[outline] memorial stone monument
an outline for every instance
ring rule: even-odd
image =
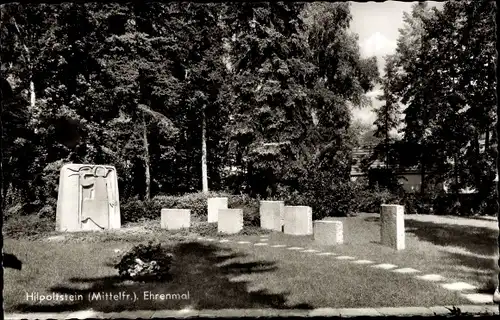
[[[161,228],[170,230],[174,230],[186,228],[190,228],[190,221],[191,209],[161,209],[161,219],[160,223]]]
[[[341,221],[323,220],[313,221],[313,231],[314,241],[319,244],[324,245],[336,245],[343,244],[343,225]]]
[[[398,205],[394,205],[382,204],[381,207],[380,216],[381,222],[380,226],[381,244],[392,248],[396,250],[401,250],[405,249],[405,235],[404,212],[404,206]]]
[[[284,233],[292,235],[313,235],[312,208],[308,206],[285,206],[284,213]]]
[[[66,164],[60,169],[60,174],[56,215],[56,231],[86,231],[110,229],[119,229],[121,225],[120,216],[119,197],[117,175],[115,167],[104,165]]]
[[[243,229],[243,209],[218,209],[218,232],[222,233],[231,234],[235,234],[239,232]]]
[[[284,201],[260,201],[260,210],[259,208],[260,216],[260,220],[261,228],[269,230],[277,231],[281,232],[283,228],[284,212]]]
[[[214,222],[218,222],[218,215],[219,209],[227,209],[228,207],[228,198],[226,197],[216,197],[214,198],[208,198],[207,201],[207,212],[208,210],[207,221],[210,223]]]

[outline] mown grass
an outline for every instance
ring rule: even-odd
[[[29,238],[5,238],[4,252],[15,254],[23,263],[22,271],[6,269],[4,279],[4,305],[6,312],[47,312],[92,309],[99,311],[178,309],[188,307],[196,309],[251,308],[305,308],[330,307],[334,308],[457,305],[470,303],[455,293],[442,289],[439,285],[416,279],[413,275],[403,275],[338,260],[333,257],[247,244],[205,244],[195,241],[198,235],[258,242],[262,234],[270,234],[270,244],[283,244],[334,252],[380,263],[390,263],[420,270],[424,273],[437,273],[450,279],[467,282],[483,287],[483,293],[495,287],[495,243],[488,244],[495,231],[461,226],[449,226],[430,223],[407,223],[407,249],[399,252],[379,245],[379,228],[376,216],[337,218],[344,222],[345,244],[333,247],[317,246],[311,237],[297,237],[268,232],[248,225],[240,235],[224,236],[217,234],[216,225],[193,220],[192,228],[174,232],[161,229],[159,221],[145,221],[129,224],[121,230],[100,232],[60,233],[51,231]],[[172,281],[164,283],[122,283],[113,266],[118,256],[114,249],[127,250],[137,243],[151,241],[159,241],[175,254]],[[41,295],[53,292],[87,294],[96,291],[115,293],[123,291],[140,295],[145,291],[164,293],[190,292],[190,300],[148,301],[82,301],[73,304],[66,302],[37,304],[26,300],[26,293],[36,292]],[[453,241],[446,245],[443,238]]]

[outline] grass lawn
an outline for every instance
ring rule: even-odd
[[[6,312],[50,312],[92,309],[98,311],[179,309],[187,307],[195,309],[258,308],[308,308],[329,307],[335,308],[455,305],[471,303],[457,293],[443,289],[437,284],[417,279],[412,275],[399,274],[337,259],[333,257],[250,244],[200,242],[196,240],[198,234],[217,236],[215,224],[197,224],[192,230],[173,233],[157,228],[157,221],[132,225],[120,231],[64,234],[64,240],[56,233],[33,239],[4,239],[4,252],[15,254],[23,263],[22,271],[6,269],[4,279],[4,305]],[[417,269],[425,273],[436,273],[453,280],[469,282],[488,292],[495,286],[496,266],[496,237],[499,233],[494,230],[407,220],[406,250],[397,252],[379,245],[379,228],[376,214],[363,216],[336,219],[344,222],[344,245],[332,247],[321,247],[314,244],[311,237],[297,237],[263,231],[258,228],[246,228],[245,234],[223,237],[228,239],[259,242],[261,234],[269,234],[269,245],[281,244],[334,252],[380,263],[388,263]],[[141,241],[159,240],[175,254],[171,281],[162,283],[142,283],[124,282],[119,279],[113,265],[118,256],[114,249],[126,250]],[[45,295],[53,292],[83,295],[84,300],[75,302],[64,301],[39,303],[26,300],[26,293]],[[136,302],[123,299],[117,301],[102,300],[89,302],[88,295],[93,292],[116,293],[125,292],[137,296]],[[159,293],[189,293],[189,300],[144,300],[144,292]]]
[[[498,267],[498,246],[497,241],[498,229],[482,227],[460,224],[452,224],[446,219],[440,222],[438,218],[433,218],[434,222],[410,220],[405,220],[406,237],[406,250],[397,252],[379,245],[380,235],[379,236],[380,222],[377,214],[367,214],[349,218],[336,218],[335,220],[343,221],[345,245],[335,248],[340,253],[351,253],[367,259],[389,261],[395,265],[415,268],[424,272],[439,274],[451,280],[463,281],[479,287],[478,293],[493,293],[497,283]]]

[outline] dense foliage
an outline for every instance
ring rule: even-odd
[[[118,171],[120,196],[126,219],[133,221],[142,217],[140,206],[156,209],[160,199],[211,189],[254,198],[280,198],[312,207],[316,218],[328,215],[344,215],[353,210],[353,187],[349,182],[352,148],[359,144],[356,127],[351,126],[351,107],[367,105],[366,92],[372,90],[379,79],[376,59],[360,57],[356,35],[349,30],[351,16],[348,3],[251,2],[241,3],[77,3],[26,5],[13,3],[1,6],[1,18],[2,137],[2,208],[9,216],[36,213],[42,218],[54,218],[59,171],[64,163],[89,163],[114,165]],[[380,156],[399,166],[419,166],[426,180],[451,181],[453,190],[470,185],[478,190],[478,200],[491,199],[494,184],[497,137],[493,127],[496,120],[494,29],[491,2],[447,2],[442,11],[434,11],[421,4],[406,16],[396,54],[388,58],[382,85],[385,104],[378,112],[376,139]],[[390,140],[386,132],[398,126],[397,108],[404,104],[404,140]],[[485,141],[484,149],[478,145],[483,136]]]
[[[185,194],[208,189],[265,198],[288,194],[299,194],[304,203],[312,205],[324,215],[348,213],[350,204],[344,200],[349,193],[350,150],[353,144],[349,106],[365,104],[364,93],[372,88],[378,74],[375,60],[360,58],[356,36],[348,30],[351,18],[348,3],[153,3],[121,4],[76,3],[29,5],[14,3],[1,6],[2,78],[10,84],[13,93],[5,104],[2,120],[5,125],[2,164],[4,169],[3,204],[12,214],[35,213],[54,218],[59,171],[64,162],[113,164],[118,170],[120,198],[127,216],[129,200],[148,202],[152,197]]]
[[[422,177],[422,194],[431,193],[432,185],[447,184],[454,198],[444,202],[455,203],[452,207],[469,202],[468,210],[478,213],[494,213],[496,209],[495,199],[496,195],[495,176],[497,172],[496,163],[498,138],[495,126],[497,120],[495,28],[495,3],[487,1],[451,1],[445,3],[442,9],[431,8],[425,3],[415,4],[411,13],[404,13],[405,26],[401,30],[395,54],[388,57],[383,82],[383,98],[386,102],[377,112],[378,118],[376,122],[379,136],[386,137],[379,145],[377,157],[387,159],[390,165],[405,167],[418,167]],[[393,141],[387,138],[387,132],[401,125],[402,141]],[[459,190],[468,189],[475,190],[474,201],[460,201]],[[402,108],[404,117],[401,121],[398,113]],[[436,195],[435,200],[442,199]]]
[[[181,196],[171,196],[159,195],[147,200],[142,200],[135,198],[131,198],[125,203],[121,205],[121,212],[122,222],[126,223],[131,222],[137,222],[141,220],[153,220],[158,218],[162,208],[190,209],[192,222],[207,221],[207,201],[208,197],[228,197],[228,208],[239,208],[243,210],[243,221],[245,226],[260,226],[259,205],[259,201],[246,195],[233,195],[222,192],[210,192],[207,194],[200,192],[185,194]]]

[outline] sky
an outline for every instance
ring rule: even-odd
[[[379,70],[382,74],[385,63],[383,58],[385,55],[395,53],[397,39],[399,34],[398,29],[403,27],[403,12],[411,12],[411,6],[417,2],[403,2],[397,1],[375,2],[372,1],[368,2],[351,2],[351,13],[353,17],[350,28],[351,30],[359,35],[359,43],[362,57],[377,56]],[[381,93],[380,86],[377,86],[373,91],[366,94],[372,99],[372,106],[361,109],[353,109],[353,115],[354,119],[372,125],[376,117],[371,108],[379,107],[382,103],[375,98]],[[434,6],[441,8],[443,3],[432,1],[427,1],[430,7]]]

